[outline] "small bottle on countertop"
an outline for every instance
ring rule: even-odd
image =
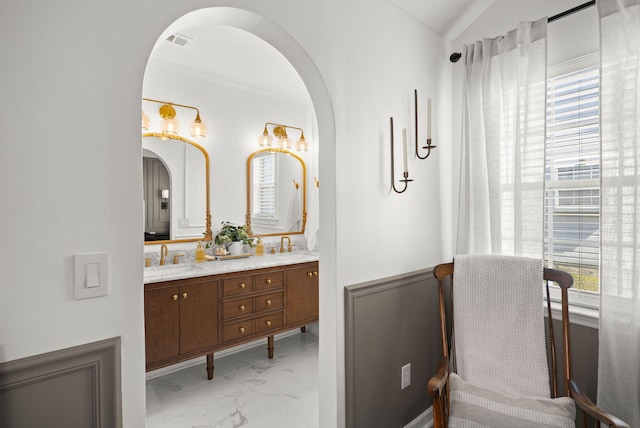
[[[203,262],[206,260],[205,255],[205,250],[203,246],[202,247],[202,242],[198,242],[195,252],[195,261],[198,262]]]
[[[264,254],[264,246],[261,240],[261,238],[258,238],[258,241],[255,248],[255,255],[258,256],[263,256]]]

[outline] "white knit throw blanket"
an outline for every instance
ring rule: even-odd
[[[454,320],[457,373],[468,383],[515,397],[550,397],[549,378],[545,338],[543,303],[543,266],[541,260],[522,257],[483,255],[455,256],[453,299],[454,303]]]

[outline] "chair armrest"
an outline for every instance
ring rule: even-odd
[[[575,403],[586,413],[592,417],[612,428],[630,428],[629,425],[620,419],[610,414],[605,412],[599,408],[585,395],[580,391],[574,381],[570,379],[569,384],[570,396],[574,399]]]
[[[435,398],[439,397],[443,395],[443,390],[448,382],[449,366],[449,362],[447,357],[443,357],[438,367],[436,374],[432,377],[430,379],[428,383],[428,389],[431,396]]]
[[[449,403],[448,390],[447,386],[449,377],[449,361],[447,357],[443,356],[437,370],[436,374],[428,381],[428,389],[433,401],[433,428],[444,428],[447,426],[447,422],[449,409]]]

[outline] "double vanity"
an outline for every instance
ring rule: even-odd
[[[268,357],[273,358],[275,334],[298,328],[305,330],[306,325],[318,321],[318,254],[313,252],[293,251],[289,235],[304,235],[306,226],[307,214],[307,169],[303,158],[287,149],[274,147],[264,148],[250,154],[246,162],[246,227],[254,238],[280,237],[280,253],[195,263],[193,256],[183,257],[179,251],[169,255],[167,244],[179,244],[215,241],[211,223],[210,194],[210,158],[205,148],[197,143],[179,135],[148,132],[143,134],[145,222],[145,245],[160,245],[161,260],[151,260],[158,254],[155,249],[145,255],[144,282],[144,300],[146,367],[148,371],[206,355],[208,379],[213,378],[215,352],[266,337]],[[160,108],[172,107],[170,103],[144,98],[145,102],[165,104]],[[286,130],[286,125],[265,123],[264,134],[269,126]],[[308,243],[301,241],[296,248],[305,248]],[[204,212],[204,219],[192,214]],[[289,242],[285,252],[284,239]]]
[[[144,283],[144,299],[146,371],[153,370],[197,357],[206,356],[207,379],[213,379],[213,357],[215,352],[259,339],[267,338],[268,358],[272,358],[274,351],[274,335],[285,331],[300,328],[304,331],[307,324],[317,321],[319,316],[318,279],[318,255],[313,252],[295,252],[282,254],[255,256],[240,259],[208,261],[200,263],[185,261],[179,263],[145,268]]]

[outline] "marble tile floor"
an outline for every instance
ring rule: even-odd
[[[146,380],[146,428],[309,428],[318,427],[318,336],[308,331],[276,340],[274,358],[267,359],[266,339],[258,346],[214,360],[215,371],[213,380],[207,381],[204,363]]]

